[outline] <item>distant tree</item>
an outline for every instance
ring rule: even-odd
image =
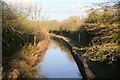
[[[87,19],[86,17],[86,22],[89,23],[94,23],[101,19],[102,18],[101,13],[100,11],[96,10],[92,10],[90,13],[90,15],[89,13]]]

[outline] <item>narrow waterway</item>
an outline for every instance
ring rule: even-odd
[[[56,43],[52,41],[51,42],[48,48],[48,49],[43,58],[42,64],[40,65],[39,69],[38,69],[40,73],[41,73],[47,78],[82,78],[81,73],[80,73],[75,61],[74,60],[70,52],[70,50],[61,44],[60,43]]]

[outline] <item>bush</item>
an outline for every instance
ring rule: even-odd
[[[110,7],[106,7],[103,11],[93,11],[91,12],[86,20],[86,23],[83,25],[86,26],[86,31],[90,34],[94,36],[91,41],[90,44],[89,48],[86,54],[86,55],[89,60],[96,61],[109,61],[107,62],[111,63],[115,61],[119,58],[120,58],[120,54],[118,45],[120,44],[119,29],[119,25],[120,25],[118,21],[118,8],[114,9]]]
[[[88,23],[94,23],[101,19],[102,17],[102,15],[100,11],[94,10],[91,12],[90,12],[89,16],[86,18],[85,22]]]
[[[34,32],[32,28],[27,19],[26,20],[24,16],[23,15],[25,14],[22,14],[18,13],[18,12],[7,5],[6,3],[2,2],[2,11],[3,9],[2,14],[2,47],[3,59],[3,63],[5,58],[9,58],[13,55],[21,48],[22,48],[22,46],[29,41],[31,42],[33,39],[30,40],[30,35],[34,35]]]
[[[87,52],[88,55],[86,56],[89,60],[94,61],[105,61],[106,60],[110,62],[108,63],[111,63],[115,61],[119,58],[120,58],[120,55],[118,45],[117,43],[105,43],[107,44],[99,45],[95,45],[91,46]]]

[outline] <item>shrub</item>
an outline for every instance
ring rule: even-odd
[[[85,22],[88,23],[94,23],[101,19],[102,17],[101,12],[96,10],[94,10],[91,12],[90,13],[86,19]]]

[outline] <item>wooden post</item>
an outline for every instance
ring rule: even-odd
[[[80,33],[78,34],[79,40],[80,43]]]
[[[34,45],[36,45],[36,36],[34,34]]]

